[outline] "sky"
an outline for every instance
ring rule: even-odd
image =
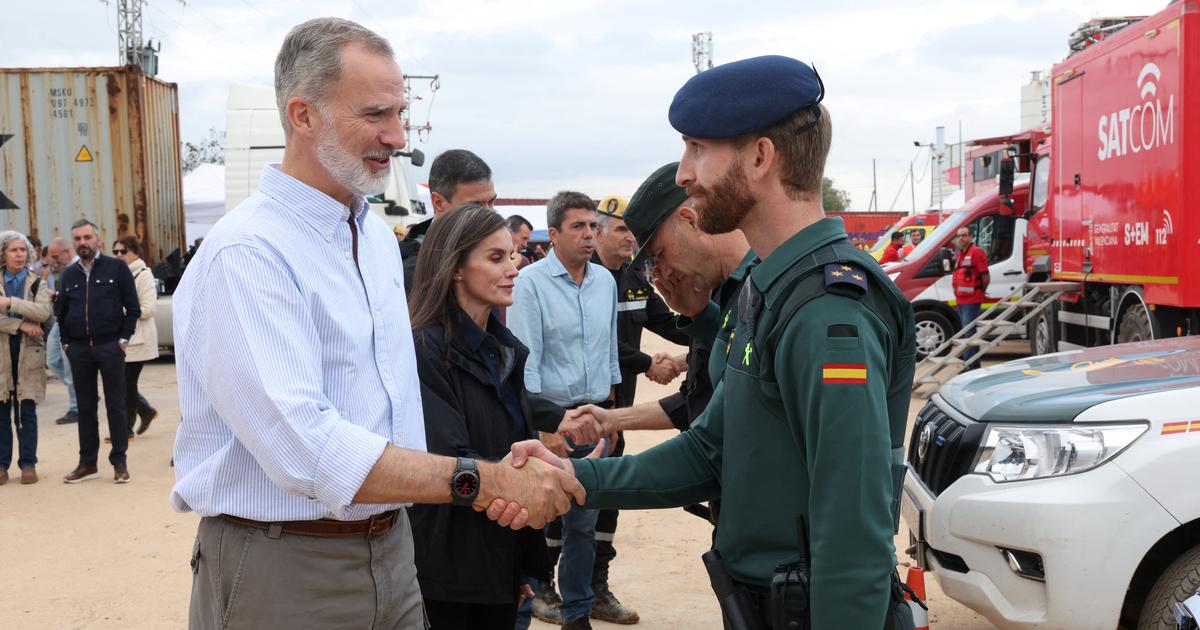
[[[425,81],[414,81],[413,123],[433,125],[428,137],[411,139],[430,158],[449,148],[469,148],[490,164],[500,196],[545,198],[562,189],[580,190],[598,198],[611,193],[629,196],[654,169],[681,156],[683,145],[666,118],[672,95],[695,73],[691,55],[692,33],[712,32],[715,64],[766,54],[783,54],[815,64],[824,81],[835,134],[825,174],[850,194],[852,209],[866,210],[872,196],[874,159],[880,210],[911,210],[908,170],[915,159],[916,206],[929,205],[928,151],[915,148],[913,142],[931,143],[937,126],[945,126],[947,141],[983,137],[1019,131],[1020,90],[1035,70],[1047,70],[1066,56],[1068,35],[1081,23],[1093,17],[1152,14],[1166,6],[1166,0],[1037,0],[925,2],[692,0],[688,2],[561,0],[486,1],[480,0],[145,0],[143,36],[161,44],[159,79],[179,84],[181,139],[194,142],[223,129],[230,83],[272,84],[274,57],[289,28],[309,18],[331,15],[354,20],[390,39],[406,74],[440,76],[440,89],[432,96]],[[0,0],[6,18],[0,22],[0,67],[104,66],[117,64],[116,0]]]

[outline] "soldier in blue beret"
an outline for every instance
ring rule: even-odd
[[[765,56],[725,64],[694,76],[677,92],[668,117],[686,144],[675,181],[688,192],[702,230],[715,234],[741,229],[760,260],[743,284],[724,361],[724,377],[707,408],[688,431],[644,453],[620,458],[574,461],[574,471],[587,491],[587,508],[663,508],[719,498],[722,502],[714,545],[719,557],[717,577],[731,577],[733,592],[744,592],[741,608],[721,601],[727,624],[734,615],[758,628],[884,629],[886,616],[900,614],[888,627],[912,627],[907,606],[894,604],[895,551],[893,545],[903,468],[903,442],[915,362],[914,324],[911,306],[872,259],[849,241],[841,220],[823,216],[821,182],[832,133],[822,82],[812,67],[788,57]],[[773,610],[781,601],[770,594],[773,580],[798,587],[784,567],[808,555],[808,606],[800,610]]]

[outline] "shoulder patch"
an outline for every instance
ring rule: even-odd
[[[832,287],[836,286],[845,288],[854,287],[864,294],[868,290],[867,273],[859,267],[853,263],[839,262],[825,265],[823,269],[826,287]]]

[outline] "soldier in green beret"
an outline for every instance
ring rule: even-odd
[[[706,410],[687,431],[641,454],[614,459],[564,460],[587,490],[587,508],[665,508],[714,499],[723,501],[714,544],[722,566],[742,604],[736,613],[757,628],[882,629],[894,606],[895,551],[893,545],[903,467],[903,440],[915,360],[914,326],[911,306],[873,260],[848,240],[841,220],[823,216],[821,183],[832,134],[829,112],[819,103],[825,91],[813,68],[791,58],[772,56],[733,62],[696,75],[678,92],[669,112],[672,126],[683,135],[685,147],[676,182],[687,190],[704,231],[715,234],[741,229],[760,260],[743,284],[725,357],[723,378]],[[782,623],[769,589],[779,566],[797,562],[804,548],[808,553],[808,606],[795,613],[799,626]],[[513,447],[516,455],[546,456],[534,442]],[[722,604],[727,623],[733,607]]]

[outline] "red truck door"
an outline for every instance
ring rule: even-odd
[[[1057,84],[1054,99],[1054,143],[1058,149],[1056,162],[1052,163],[1057,221],[1051,226],[1054,272],[1081,272],[1084,243],[1078,240],[1078,235],[1082,234],[1081,224],[1083,213],[1082,174],[1082,148],[1084,144],[1082,120],[1083,85],[1085,78],[1082,74],[1056,77]]]

